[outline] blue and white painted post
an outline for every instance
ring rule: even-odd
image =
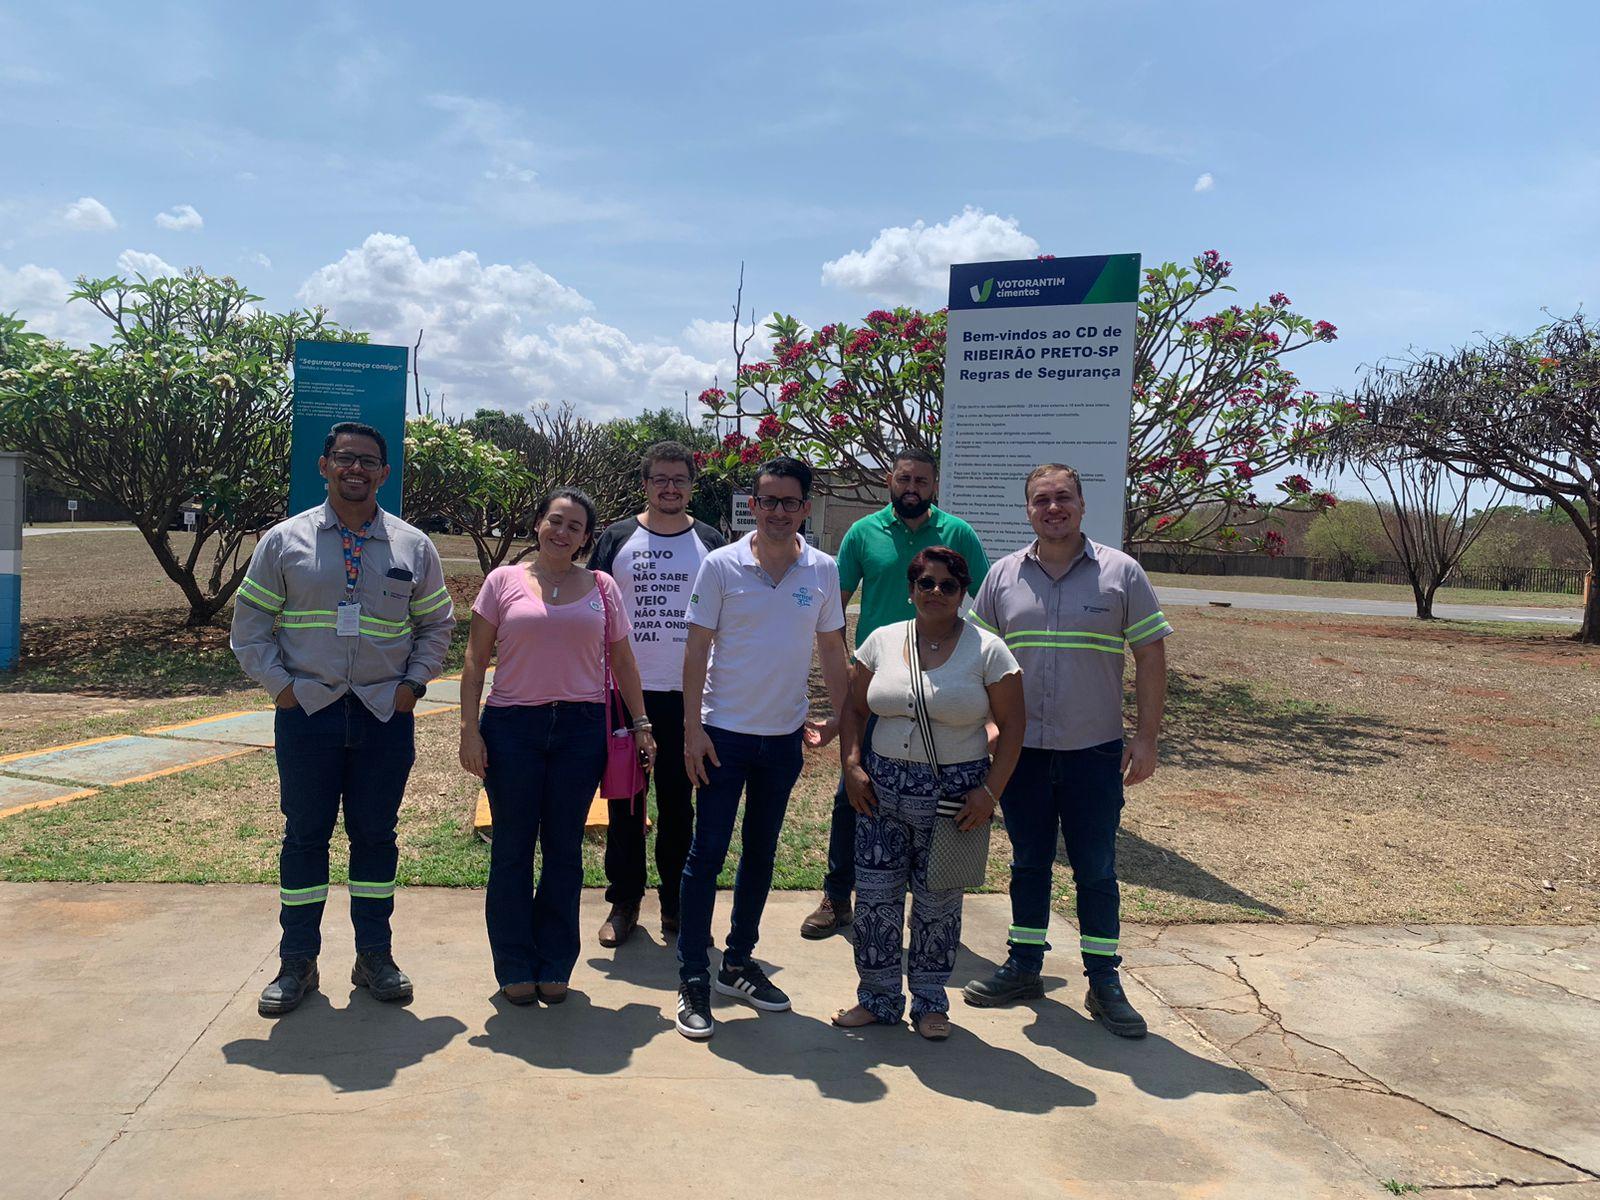
[[[25,509],[24,472],[23,458],[20,453],[0,451],[0,671],[14,670],[19,662],[21,643],[21,568],[22,530]]]

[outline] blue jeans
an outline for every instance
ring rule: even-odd
[[[678,946],[681,979],[686,980],[709,976],[709,949],[717,880],[728,854],[741,794],[745,796],[742,849],[735,880],[731,928],[723,958],[725,965],[740,965],[750,958],[759,937],[759,924],[770,889],[778,840],[791,791],[803,769],[802,731],[773,736],[751,735],[705,726],[721,765],[705,764],[710,781],[698,789],[694,835],[682,878]]]
[[[1115,841],[1124,800],[1121,767],[1123,744],[1120,739],[1084,749],[1053,751],[1025,747],[1000,801],[1013,850],[1010,889],[1013,923],[1009,933],[1010,959],[1027,973],[1039,973],[1050,943],[1046,940],[1058,830],[1065,845],[1076,888],[1080,946],[1085,974],[1092,979],[1114,974],[1119,964],[1119,892],[1115,869]]]
[[[487,753],[486,787],[493,825],[485,920],[498,984],[567,983],[580,950],[579,916],[583,878],[582,841],[586,816],[604,771],[606,752],[604,705],[597,703],[557,702],[534,706],[486,706],[479,721]],[[542,869],[535,889],[533,875],[536,843],[542,854]]]
[[[317,957],[321,947],[320,925],[328,892],[330,840],[342,806],[350,846],[349,869],[350,908],[357,952],[389,950],[398,858],[396,835],[398,813],[414,757],[414,720],[411,714],[395,713],[388,722],[380,721],[350,692],[311,715],[298,706],[275,711],[275,750],[285,828],[280,854],[280,953],[283,958]]]

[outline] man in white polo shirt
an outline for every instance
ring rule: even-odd
[[[684,1036],[702,1040],[712,1035],[709,950],[717,878],[725,862],[742,792],[745,798],[741,856],[735,881],[731,928],[714,987],[720,993],[742,999],[763,1011],[786,1011],[791,1004],[752,958],[772,877],[777,844],[790,793],[802,770],[803,743],[820,747],[833,738],[848,688],[848,665],[838,571],[833,559],[806,544],[797,533],[810,511],[811,469],[796,458],[776,458],[759,466],[750,504],[757,530],[707,555],[698,572],[688,607],[683,689],[685,765],[698,788],[694,837],[682,877],[678,947],[680,979],[676,1026]],[[807,722],[813,640],[834,716],[825,722]]]

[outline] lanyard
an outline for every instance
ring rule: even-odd
[[[373,520],[369,518],[361,527],[359,531],[352,532],[341,524],[339,526],[346,578],[346,593],[349,597],[354,594],[360,574],[362,553]]]

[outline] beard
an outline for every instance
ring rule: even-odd
[[[901,496],[891,496],[891,504],[895,512],[901,519],[912,520],[919,518],[928,512],[933,502],[931,498],[922,498],[915,501],[908,501]]]

